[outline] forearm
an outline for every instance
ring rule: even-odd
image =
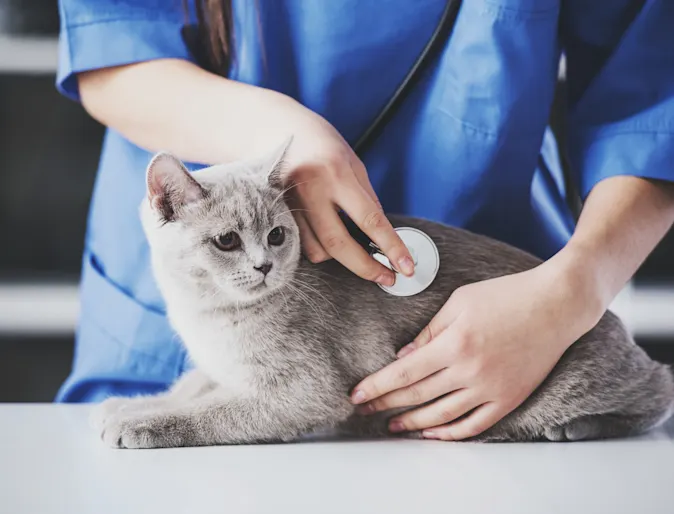
[[[599,310],[603,312],[671,227],[674,222],[674,184],[654,181],[628,176],[618,176],[604,180],[594,187],[586,201],[574,234],[565,248],[550,260],[569,270],[573,269],[578,284],[588,293]]]
[[[207,72],[186,61],[166,59],[83,73],[77,76],[83,105],[94,118],[117,131],[137,145],[151,151],[168,150],[183,160],[208,164],[229,161],[248,156],[261,155],[282,142],[277,136],[282,118],[278,113],[290,99],[279,93],[229,80]]]

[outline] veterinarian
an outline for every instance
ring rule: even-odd
[[[303,239],[305,253],[313,262],[334,258],[365,279],[391,284],[395,278],[350,238],[336,213],[341,207],[379,245],[404,274],[414,273],[411,259],[381,209],[435,219],[509,242],[546,260],[531,271],[461,287],[396,362],[358,384],[351,399],[370,411],[433,402],[392,420],[391,431],[423,429],[428,438],[461,439],[480,433],[525,400],[577,338],[589,330],[674,222],[674,3],[668,0],[615,0],[608,2],[545,0],[464,0],[452,33],[439,55],[369,149],[358,157],[351,148],[393,93],[426,44],[445,7],[445,0],[259,0],[189,1],[187,14],[179,0],[62,0],[58,89],[107,127],[89,219],[81,286],[82,307],[73,370],[57,397],[64,402],[98,401],[107,396],[163,391],[186,368],[185,354],[166,321],[163,302],[152,278],[147,245],[137,215],[145,189],[144,171],[153,151],[166,149],[197,167],[266,153],[293,133],[287,178]],[[568,149],[574,184],[584,203],[577,223],[570,209],[554,136],[547,126],[561,52],[567,57]]]

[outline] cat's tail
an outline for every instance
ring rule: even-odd
[[[657,362],[654,362],[655,367],[648,383],[648,386],[640,402],[633,405],[632,424],[632,433],[637,434],[644,433],[653,429],[660,427],[669,421],[674,413],[674,367]]]
[[[646,389],[640,403],[634,405],[635,414],[640,421],[639,426],[635,427],[637,433],[645,432],[663,425],[671,418],[674,413],[674,367],[653,361],[654,368]]]

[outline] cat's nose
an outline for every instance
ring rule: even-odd
[[[265,276],[269,273],[272,268],[272,264],[270,263],[265,263],[259,266],[254,266],[254,269],[261,272]]]

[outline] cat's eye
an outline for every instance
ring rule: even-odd
[[[277,246],[282,245],[285,240],[285,232],[283,227],[275,227],[268,235],[268,242],[270,245]]]
[[[235,232],[230,232],[218,236],[213,239],[214,244],[219,250],[226,251],[231,251],[236,249],[240,247],[241,241],[239,235]]]

